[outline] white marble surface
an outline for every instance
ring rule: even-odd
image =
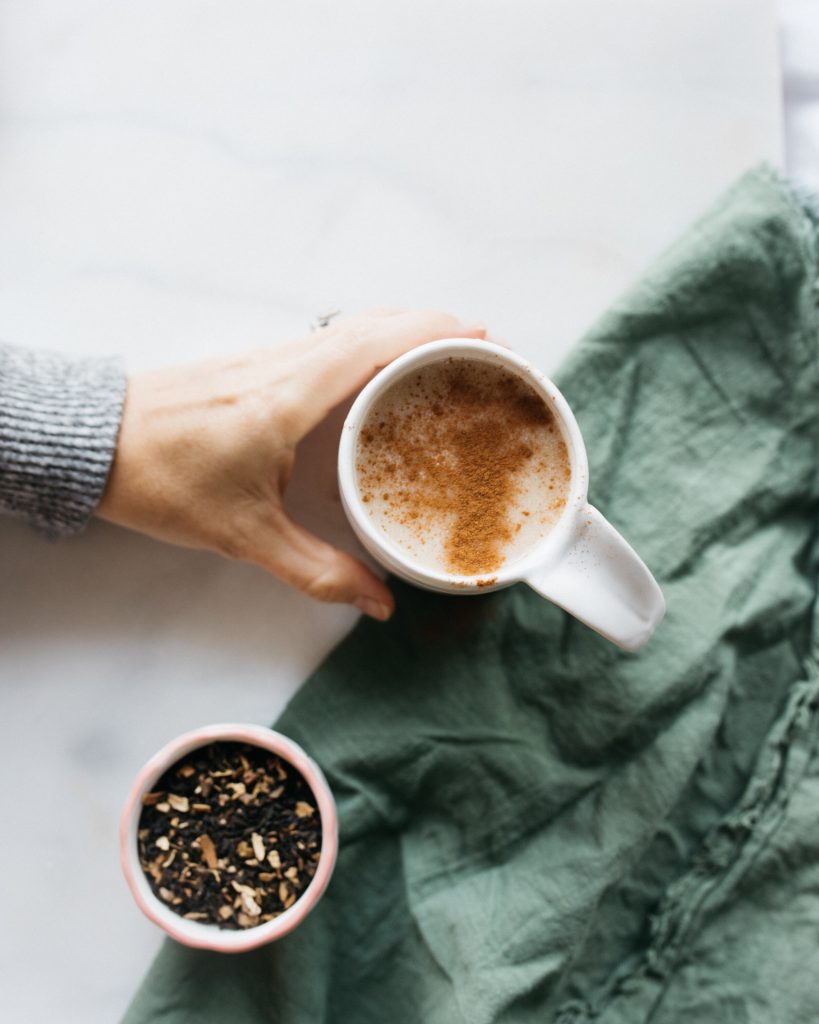
[[[20,343],[78,352],[124,352],[133,368],[262,344],[301,330],[317,310],[389,303],[442,307],[486,323],[549,370],[595,316],[735,175],[760,158],[781,159],[779,83],[773,11],[769,0],[563,0],[270,3],[262,0],[0,1],[0,336]],[[119,807],[138,765],[167,738],[195,724],[230,719],[267,723],[354,620],[347,609],[315,606],[250,568],[166,547],[99,524],[74,541],[51,546],[15,522],[0,524],[0,697],[6,771],[0,797],[3,844],[0,1018],[13,1023],[110,1021],[120,1015],[160,940],[132,905],[118,871],[115,830]],[[351,544],[333,496],[332,427],[309,443],[294,485],[293,505],[307,521]]]
[[[785,130],[787,165],[790,175],[803,187],[819,195],[819,4],[814,0],[779,0],[781,47],[784,81]]]

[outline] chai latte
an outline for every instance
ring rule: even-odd
[[[359,432],[356,456],[357,485],[363,504],[375,524],[408,556],[428,570],[483,577],[524,556],[544,539],[559,518],[568,500],[571,473],[569,458],[559,425],[545,402],[525,380],[500,365],[462,357],[451,357],[410,372],[387,389],[373,404]]]

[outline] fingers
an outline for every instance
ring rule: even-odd
[[[387,586],[358,560],[324,542],[293,522],[282,510],[278,510],[271,525],[263,534],[252,552],[245,557],[256,563],[278,578],[320,601],[352,604],[365,614],[381,621],[388,619],[394,610],[394,600]]]
[[[386,311],[376,314],[365,314],[346,318],[321,332],[318,343],[306,354],[305,383],[307,390],[302,406],[301,432],[305,433],[323,419],[334,406],[359,389],[380,369],[404,353],[424,343],[446,338],[485,338],[486,330],[481,324],[466,324],[449,314],[431,311]]]

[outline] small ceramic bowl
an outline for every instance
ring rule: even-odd
[[[190,731],[171,741],[150,759],[137,775],[123,810],[120,823],[120,853],[123,872],[136,902],[143,913],[175,940],[188,946],[222,952],[243,952],[277,940],[298,926],[317,903],[326,888],[335,865],[338,847],[337,811],[334,799],[320,768],[294,741],[268,728],[243,724],[217,724]],[[169,767],[197,748],[219,741],[224,742],[243,742],[269,750],[294,767],[303,777],[313,793],[321,819],[322,833],[321,855],[316,873],[307,888],[292,906],[274,919],[256,927],[240,930],[219,929],[218,925],[185,919],[167,906],[153,893],[139,862],[137,839],[138,824],[142,810],[142,798]]]

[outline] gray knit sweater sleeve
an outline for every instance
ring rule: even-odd
[[[117,359],[73,359],[57,354],[0,345],[0,512],[22,518],[51,536],[66,536],[83,529],[100,500],[113,458],[125,392],[125,373]]]

